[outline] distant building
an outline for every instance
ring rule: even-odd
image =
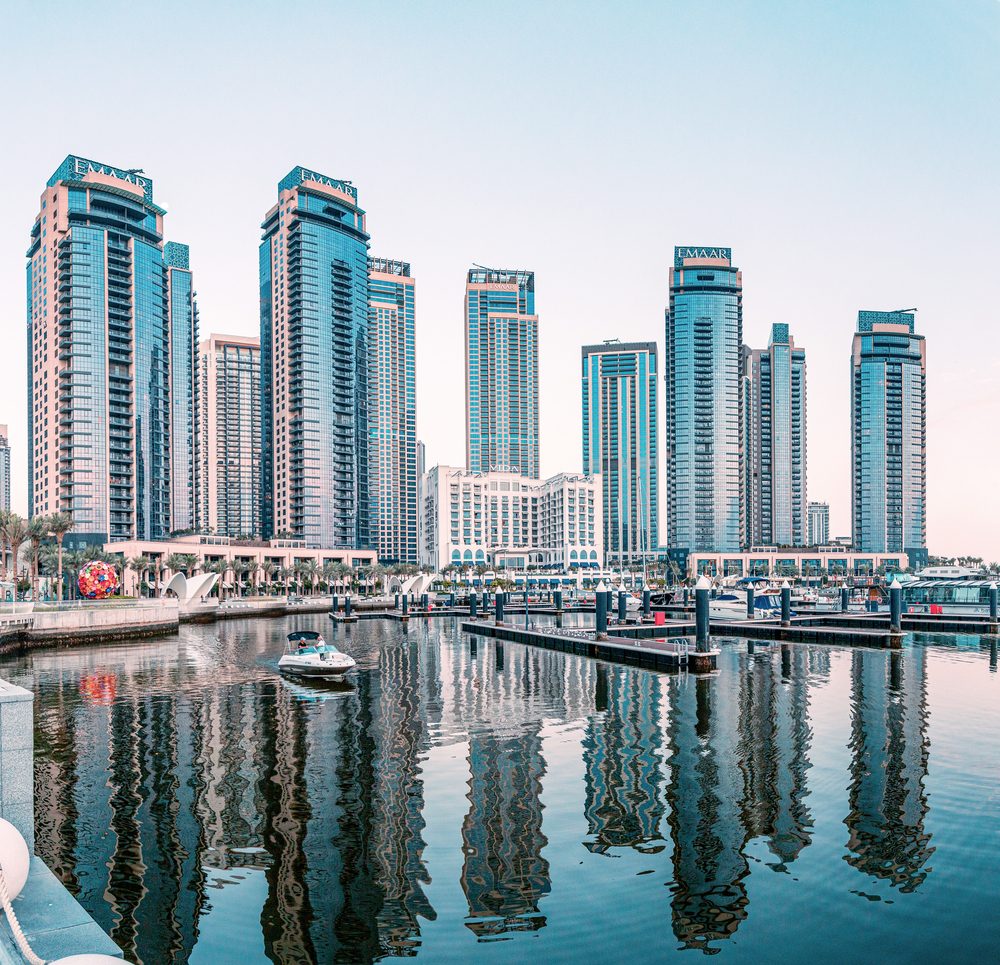
[[[825,502],[808,502],[808,546],[826,545],[830,542],[829,529],[829,504]]]
[[[468,271],[465,295],[467,445],[467,468],[473,472],[501,471],[519,473],[535,479],[539,477],[539,426],[538,317],[535,312],[534,273],[529,271],[476,268]]]
[[[212,335],[200,345],[197,433],[198,444],[196,528],[227,537],[259,536],[260,513],[261,407],[260,346],[259,339],[239,336]]]
[[[297,166],[278,183],[278,202],[266,213],[259,255],[262,392],[262,535],[288,533],[312,546],[364,548],[370,546],[369,503],[368,339],[369,325],[368,247],[365,212],[358,205],[358,190],[348,181],[333,178]]]
[[[773,324],[768,349],[753,350],[750,355],[751,412],[748,450],[744,452],[745,465],[752,467],[746,503],[751,507],[749,545],[770,544],[786,546],[804,546],[807,540],[806,485],[807,444],[806,435],[806,360],[804,350],[796,346],[786,324]]]
[[[0,511],[9,512],[11,504],[11,472],[9,438],[7,425],[0,425]]]
[[[602,487],[603,540],[606,560],[613,565],[620,565],[655,555],[658,544],[658,358],[656,342],[626,343],[611,341],[582,347],[582,391],[583,469],[585,475],[600,475]]]
[[[906,553],[915,569],[926,565],[926,347],[924,337],[915,333],[913,311],[860,311],[858,317],[858,329],[853,339],[851,414],[852,440],[852,518],[854,547],[859,552]]]
[[[370,306],[369,341],[369,416],[370,512],[372,539],[380,561],[387,563],[416,563],[418,556],[417,492],[418,486],[415,373],[415,285],[408,263],[375,257],[370,263],[369,282]]]
[[[669,307],[666,312],[665,390],[667,497],[667,544],[679,550],[738,550],[744,531],[742,439],[742,274],[732,263],[730,248],[675,247],[673,265],[670,271]]]
[[[435,466],[426,473],[422,486],[422,528],[421,563],[439,569],[449,564],[470,567],[525,569],[530,566],[564,569],[583,566],[597,568],[603,564],[600,479],[591,475],[561,474],[544,481],[509,472],[476,473],[456,467]]]

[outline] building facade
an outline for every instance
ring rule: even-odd
[[[752,351],[750,359],[751,404],[750,449],[744,451],[745,465],[751,466],[750,491],[744,496],[750,509],[750,531],[748,545],[771,544],[783,546],[804,546],[807,540],[806,460],[807,456],[806,423],[806,359],[804,350],[796,346],[786,324],[773,324],[768,349]]]
[[[860,552],[846,546],[831,545],[802,548],[781,548],[773,546],[755,546],[737,553],[699,552],[689,554],[687,561],[687,576],[692,577],[705,575],[715,578],[753,576],[778,577],[836,577],[847,576],[860,577],[902,572],[911,564],[907,553]]]
[[[669,306],[666,312],[665,392],[667,499],[667,540],[669,547],[688,550],[738,550],[744,528],[742,438],[743,395],[742,388],[742,278],[728,248],[676,247],[669,282]]]
[[[814,502],[808,502],[808,545],[812,546],[825,545],[830,542],[829,517],[829,504],[825,502]]]
[[[539,475],[539,435],[538,317],[535,312],[534,273],[529,271],[487,269],[476,267],[468,271],[465,295],[466,398],[467,422],[467,467],[471,472],[510,471],[536,479]]]
[[[260,342],[254,337],[212,335],[199,346],[199,379],[197,419],[197,501],[195,526],[200,531],[233,538],[259,536],[260,515],[261,399]]]
[[[169,308],[163,246],[163,210],[153,201],[153,182],[140,171],[116,167],[71,155],[55,171],[42,194],[27,253],[28,431],[28,503],[30,516],[65,511],[74,517],[74,540],[92,542],[165,536],[171,531],[172,471],[171,350]]]
[[[656,342],[628,343],[612,342],[582,347],[583,471],[585,475],[600,475],[602,486],[603,545],[606,559],[611,566],[630,563],[655,554],[658,547],[658,385],[659,373]]]
[[[368,243],[365,213],[358,205],[358,190],[349,182],[332,178],[298,166],[278,183],[278,203],[265,215],[259,257],[261,319],[262,435],[262,535],[288,534],[316,547],[369,547],[369,513],[368,332],[369,328]]]
[[[383,563],[416,563],[418,559],[417,509],[418,489],[415,376],[415,285],[408,263],[381,258],[372,258],[369,277],[370,307],[369,347],[370,423],[369,446],[372,545]]]
[[[164,246],[164,257],[168,323],[170,380],[171,526],[173,531],[191,530],[196,526],[197,477],[196,473],[198,364],[199,324],[196,296],[190,264],[189,245],[167,242]]]
[[[9,513],[11,504],[11,458],[7,425],[0,425],[0,511]]]
[[[448,566],[524,569],[530,566],[563,569],[585,566],[597,568],[603,565],[603,553],[600,478],[576,474],[562,474],[543,481],[513,472],[479,473],[457,467],[435,466],[426,474],[422,484],[423,518],[420,563],[439,569]]]
[[[860,311],[858,317],[858,329],[853,338],[851,412],[852,444],[852,518],[854,546],[858,552],[906,553],[915,567],[926,565],[926,352],[924,337],[915,333],[913,311],[876,312]]]

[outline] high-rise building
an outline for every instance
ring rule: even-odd
[[[740,546],[744,528],[742,464],[742,279],[740,270],[732,265],[731,248],[675,247],[669,283],[669,306],[666,312],[665,390],[668,544],[672,549],[736,551]]]
[[[7,425],[0,425],[0,511],[9,512],[11,503],[11,473],[9,439]]]
[[[269,210],[262,225],[263,237],[259,252],[261,309],[262,445],[262,535],[290,534],[312,546],[338,548],[369,546],[368,379],[369,292],[368,287],[368,236],[364,211],[358,205],[358,190],[351,184],[298,166],[278,183],[278,203]]]
[[[808,545],[813,546],[823,546],[829,544],[830,540],[829,531],[829,503],[810,501],[808,505]]]
[[[408,263],[382,258],[372,258],[369,277],[370,319],[369,338],[370,432],[369,439],[371,526],[373,545],[381,561],[388,563],[416,563],[418,559],[417,513],[418,479],[416,430],[414,281]]]
[[[860,552],[905,552],[915,569],[926,565],[926,350],[924,337],[915,333],[913,309],[889,312],[859,311],[858,329],[853,339],[851,414],[852,436],[852,513],[854,548]]]
[[[610,341],[582,347],[583,474],[600,474],[602,485],[603,537],[605,556],[610,565],[638,561],[658,549],[658,437],[657,406],[658,358],[656,342],[626,343]]]
[[[163,210],[153,202],[153,182],[141,170],[120,168],[69,155],[55,171],[42,194],[27,253],[28,421],[28,502],[30,515],[67,511],[73,515],[76,538],[90,542],[166,536],[171,530],[171,361],[170,326],[163,244]]]
[[[773,324],[768,349],[751,351],[751,408],[750,449],[744,451],[744,463],[751,466],[749,500],[750,512],[750,545],[803,546],[806,540],[806,367],[805,350],[797,348],[786,324]]]
[[[164,246],[164,253],[170,357],[171,441],[171,527],[174,532],[195,528],[196,482],[195,461],[197,445],[196,435],[197,425],[196,414],[198,383],[197,376],[199,329],[198,313],[189,256],[189,245],[168,241]]]
[[[535,478],[539,477],[538,322],[534,302],[534,273],[529,271],[488,269],[476,267],[468,271],[465,298],[467,445],[467,468],[472,472],[509,471]]]
[[[197,424],[197,501],[195,525],[201,531],[231,537],[259,535],[260,516],[261,384],[259,340],[253,337],[213,335],[200,343]]]

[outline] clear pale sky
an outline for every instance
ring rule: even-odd
[[[464,462],[462,294],[470,263],[534,269],[541,336],[541,440],[543,476],[581,466],[579,345],[612,337],[662,341],[668,267],[674,244],[730,246],[744,277],[744,341],[762,347],[772,322],[786,322],[808,358],[809,498],[830,501],[833,535],[849,534],[849,356],[857,310],[918,307],[917,327],[928,338],[929,542],[931,552],[1000,558],[997,314],[1000,123],[1000,4],[995,0],[888,2],[417,3],[109,2],[7,5],[0,75],[7,146],[0,151],[1,421],[11,424],[15,509],[25,510],[25,248],[43,184],[67,153],[145,170],[166,209],[166,239],[190,243],[204,334],[258,332],[258,227],[283,175],[297,163],[357,184],[376,254],[409,260],[417,280],[418,428],[431,464]]]

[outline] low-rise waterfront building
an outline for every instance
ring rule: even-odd
[[[421,563],[439,569],[449,565],[511,569],[597,567],[603,564],[603,548],[600,477],[580,474],[560,474],[543,481],[513,472],[475,472],[452,466],[435,466],[425,475],[422,485]]]
[[[704,574],[713,577],[769,576],[806,577],[868,576],[906,570],[910,564],[906,553],[884,553],[858,552],[847,546],[832,544],[805,548],[757,546],[742,552],[694,552],[687,555],[688,576],[693,577]]]

